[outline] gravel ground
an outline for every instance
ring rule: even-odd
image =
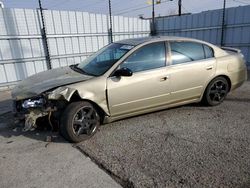
[[[123,186],[129,187],[235,187],[250,187],[250,82],[248,81],[240,88],[229,95],[224,103],[215,107],[204,107],[197,105],[188,105],[123,120],[102,126],[96,135],[89,140],[79,144],[78,148],[98,164],[118,178]]]

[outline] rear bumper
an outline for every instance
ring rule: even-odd
[[[242,85],[247,79],[248,75],[247,77],[247,69],[243,69],[237,72],[231,73],[231,76],[230,76],[232,84],[231,85],[231,91],[236,89]]]

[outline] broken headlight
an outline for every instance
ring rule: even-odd
[[[22,107],[26,109],[31,108],[43,107],[45,103],[45,99],[41,98],[36,98],[38,99],[28,99],[23,101],[22,106]]]

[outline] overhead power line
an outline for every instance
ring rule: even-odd
[[[89,7],[90,7],[97,4],[105,3],[107,2],[103,0],[99,0],[99,1],[92,3],[88,4],[85,6],[84,7],[84,8]]]
[[[190,12],[187,8],[186,9],[183,5],[182,3],[182,8],[187,12],[185,13],[190,13]]]
[[[54,8],[55,7],[60,6],[71,1],[72,0],[66,0],[59,2],[51,6],[50,7],[50,8]]]
[[[241,3],[242,4],[249,5],[250,3],[249,1],[247,4],[247,2],[239,0],[232,0],[235,2]]]
[[[140,7],[132,9],[128,9],[127,11],[123,11],[123,12],[116,13],[116,15],[120,15],[125,14],[131,12],[140,10],[145,9],[150,7],[151,9],[152,5],[148,5],[146,6]],[[159,4],[155,4],[158,5],[163,4],[164,3],[172,1],[170,0],[166,0],[164,1],[163,1]]]
[[[61,1],[49,7],[52,8],[57,7],[62,5],[70,3],[70,1],[73,1],[71,0],[63,0],[65,1]],[[100,3],[106,2],[102,0],[97,0],[99,1],[94,1],[96,2],[89,3],[85,5],[82,6],[85,8],[90,7]]]
[[[125,11],[129,10],[133,8],[136,9],[134,8],[138,8],[143,7],[141,6],[146,4],[144,2],[143,4],[141,3],[137,4],[133,5],[135,6],[128,7],[124,9],[119,10],[113,13],[116,13],[114,14],[118,13],[118,14]]]

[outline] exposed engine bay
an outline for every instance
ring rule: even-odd
[[[19,121],[24,121],[24,126],[23,131],[33,130],[38,127],[36,123],[38,118],[43,118],[41,117],[47,118],[48,121],[51,127],[53,127],[52,118],[54,123],[59,120],[59,116],[62,111],[68,102],[68,101],[75,91],[75,90],[64,87],[60,87],[50,92],[46,92],[45,94],[35,97],[32,98],[15,101],[13,103],[14,114],[15,118]]]

